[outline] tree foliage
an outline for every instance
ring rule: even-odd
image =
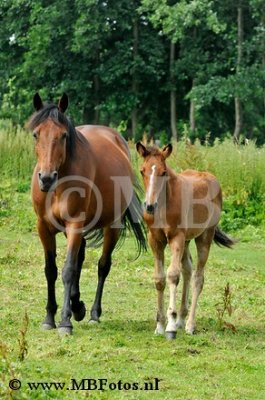
[[[57,0],[3,0],[0,5],[0,118],[10,118],[15,123],[24,123],[32,111],[31,103],[32,95],[38,90],[45,99],[56,99],[64,91],[69,94],[71,101],[71,113],[77,123],[100,123],[118,125],[122,122],[123,129],[129,136],[132,131],[132,114],[137,122],[137,130],[132,133],[139,137],[146,131],[151,137],[170,136],[170,91],[176,91],[176,108],[178,128],[189,123],[191,105],[196,129],[191,133],[191,137],[203,137],[210,131],[212,138],[221,137],[233,132],[235,123],[234,98],[240,98],[243,111],[243,126],[241,134],[256,139],[260,144],[265,142],[264,108],[265,104],[265,14],[262,7],[262,0],[238,0],[233,3],[227,0],[208,1],[204,0],[104,0],[66,0],[62,3]],[[244,29],[240,70],[237,64],[237,9],[239,5],[243,7]],[[175,43],[175,58],[173,67],[169,67],[170,43]]]

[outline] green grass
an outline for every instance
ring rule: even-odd
[[[134,261],[136,250],[132,239],[128,238],[120,250],[115,251],[112,270],[107,280],[104,293],[102,322],[98,325],[88,325],[89,310],[94,299],[97,280],[96,264],[100,254],[100,250],[88,249],[81,280],[82,297],[87,306],[88,314],[85,320],[80,323],[74,323],[74,336],[61,338],[56,331],[48,332],[42,331],[40,327],[45,314],[46,288],[43,253],[35,227],[36,219],[32,209],[29,191],[34,158],[31,135],[19,129],[15,132],[8,122],[0,124],[0,279],[1,283],[0,322],[1,341],[0,354],[0,398],[29,399],[99,399],[126,399],[237,400],[256,400],[265,398],[265,363],[264,288],[265,284],[264,261],[265,245],[264,214],[265,168],[264,158],[265,148],[257,149],[252,142],[246,146],[234,147],[230,141],[218,142],[212,147],[203,147],[197,142],[193,147],[183,141],[174,146],[174,152],[168,163],[178,170],[189,168],[205,169],[215,173],[222,185],[225,197],[222,223],[225,230],[236,231],[235,235],[241,239],[234,250],[221,249],[214,245],[207,265],[205,285],[199,304],[197,316],[197,334],[189,337],[182,331],[178,332],[177,339],[171,342],[154,335],[156,308],[156,293],[153,282],[153,259],[150,251]],[[158,391],[128,390],[84,391],[29,389],[27,382],[65,382],[66,386],[71,386],[71,379],[87,379],[107,378],[109,382],[138,383],[153,382],[155,378],[160,379]],[[226,330],[218,318],[218,310],[222,305],[223,293],[228,282],[231,289],[232,315],[225,314]],[[58,234],[58,265],[60,274],[65,256],[65,238]],[[59,321],[63,297],[63,287],[60,276],[57,282],[57,298],[59,306],[57,321]],[[22,386],[20,390],[10,391],[8,385],[12,378],[21,379]],[[140,160],[132,149],[133,162],[136,170],[139,170]],[[29,319],[28,329],[24,321],[26,311]],[[180,299],[181,285],[177,293]]]
[[[128,238],[121,249],[115,252],[112,270],[106,283],[103,301],[103,313],[100,325],[88,325],[88,317],[80,323],[74,323],[74,336],[61,338],[56,331],[46,332],[40,328],[45,313],[46,297],[46,282],[44,277],[42,249],[33,224],[34,216],[30,205],[28,193],[13,195],[13,202],[19,202],[24,211],[24,217],[33,222],[29,229],[23,223],[23,214],[12,213],[1,219],[0,237],[1,318],[0,323],[2,350],[1,398],[28,399],[75,399],[80,398],[123,399],[188,399],[192,400],[211,399],[264,399],[265,393],[264,373],[265,367],[264,287],[265,283],[264,263],[265,241],[261,230],[251,227],[239,234],[243,239],[233,250],[223,249],[213,246],[207,268],[205,286],[198,307],[198,333],[191,337],[180,331],[176,340],[171,342],[154,335],[156,307],[156,293],[153,282],[153,260],[150,252],[135,260],[135,247],[132,239]],[[109,390],[103,391],[82,391],[29,389],[27,382],[64,382],[71,387],[71,379],[95,379],[106,378],[108,382],[139,383],[154,382],[154,378],[160,379],[158,391]],[[100,254],[100,250],[88,249],[81,280],[82,297],[89,311],[94,298],[97,278],[96,264]],[[223,292],[228,281],[231,287],[233,312],[231,316],[225,315],[224,320],[235,326],[236,334],[230,329],[221,330],[218,320],[217,308],[222,301]],[[21,335],[25,310],[30,318],[26,338],[28,352],[23,362],[18,359],[21,351],[18,341]],[[65,238],[58,235],[58,264],[60,273],[65,255]],[[13,377],[22,381],[22,388],[17,391],[8,391],[8,383]],[[63,298],[63,286],[60,277],[57,282],[59,310],[57,317],[58,322]],[[170,258],[167,253],[167,265]],[[22,226],[16,225],[20,221]]]

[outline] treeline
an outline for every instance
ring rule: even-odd
[[[43,98],[54,100],[64,92],[69,95],[71,103],[71,114],[77,123],[111,124],[118,127],[128,136],[137,139],[145,132],[151,137],[166,140],[172,136],[178,139],[184,132],[191,138],[204,138],[207,134],[211,138],[233,135],[236,142],[241,136],[257,140],[258,145],[265,143],[265,17],[264,0],[177,0],[63,0],[1,0],[0,8],[0,118],[9,118],[15,123],[23,124],[32,112],[32,96],[38,90]]]

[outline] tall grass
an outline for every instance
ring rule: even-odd
[[[222,186],[224,201],[224,211],[222,221],[223,227],[228,230],[236,230],[249,224],[254,225],[261,225],[265,220],[264,208],[265,202],[265,147],[259,148],[251,141],[243,145],[235,146],[230,138],[223,141],[216,140],[213,146],[203,145],[198,141],[192,144],[185,139],[173,144],[174,148],[173,153],[168,160],[169,165],[177,171],[181,171],[187,169],[206,170],[216,175]],[[31,176],[35,161],[32,135],[21,128],[14,129],[9,121],[0,121],[0,168],[1,174],[0,189],[11,186],[19,192],[24,192],[29,189]],[[130,144],[134,168],[138,174],[141,161],[136,153],[134,143]]]
[[[0,123],[0,162],[1,180],[9,180],[9,183],[16,183],[18,186],[29,185],[35,160],[32,135],[20,127],[14,128],[11,122],[2,120]]]

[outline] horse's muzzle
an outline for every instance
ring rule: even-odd
[[[54,190],[58,177],[58,172],[56,171],[54,171],[50,173],[44,172],[39,172],[38,175],[39,184],[40,190],[44,192],[48,192],[50,189]]]
[[[152,215],[154,214],[157,207],[157,202],[153,204],[147,204],[145,201],[144,203],[144,207],[147,213]]]

